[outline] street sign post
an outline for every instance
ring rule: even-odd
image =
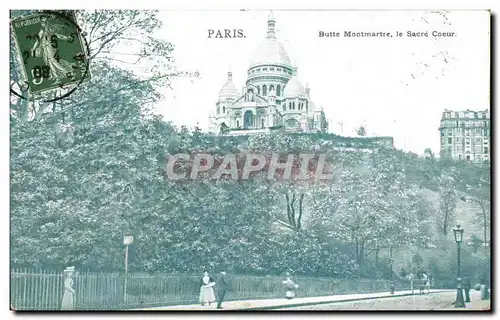
[[[128,267],[128,248],[133,242],[133,236],[124,236],[123,242],[125,246],[125,269],[124,288],[124,300],[126,303],[127,299],[127,287]]]

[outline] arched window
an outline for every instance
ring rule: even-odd
[[[252,111],[248,110],[244,113],[244,129],[253,127],[254,119],[254,117]]]
[[[257,90],[259,95],[261,94],[260,86],[257,86]]]
[[[261,119],[261,127],[264,128],[265,127],[264,122],[265,122],[264,119]]]
[[[239,128],[240,126],[239,120],[237,120],[236,123],[236,127]]]
[[[274,85],[270,85],[269,90],[271,90],[269,91],[274,90]]]
[[[223,113],[225,113],[225,106],[221,107],[223,108]]]
[[[295,102],[292,102],[292,107],[294,111],[295,109]]]
[[[277,91],[276,95],[279,96],[281,96],[281,86],[279,85],[277,85]]]
[[[289,110],[292,110],[292,102],[289,102]]]
[[[263,85],[262,88],[262,94],[263,96],[267,96],[267,89],[266,85]]]

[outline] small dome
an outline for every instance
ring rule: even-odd
[[[293,74],[291,78],[286,85],[284,90],[283,95],[286,98],[296,98],[294,97],[306,98],[307,94],[305,89],[298,79],[297,72],[297,68],[293,68]]]
[[[228,71],[228,79],[227,81],[221,89],[219,95],[219,100],[228,99],[232,99],[237,100],[240,96],[240,94],[232,81],[232,73]]]

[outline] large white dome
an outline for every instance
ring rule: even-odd
[[[291,62],[289,57],[286,51],[282,45],[274,38],[268,38],[263,41],[257,48],[251,60],[250,64],[250,68],[259,65],[278,65],[285,66],[291,68]]]
[[[275,21],[272,13],[268,18],[267,24],[268,24],[267,32],[267,36],[265,40],[258,46],[251,60],[250,64],[250,68],[259,65],[279,65],[291,68],[291,62],[289,57],[286,51],[282,45],[276,38],[275,31]]]

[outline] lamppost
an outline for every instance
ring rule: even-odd
[[[453,229],[455,241],[457,244],[457,294],[455,303],[455,307],[458,308],[464,308],[465,306],[463,294],[461,281],[460,274],[460,245],[463,239],[463,235],[464,229],[460,228],[460,225],[458,225]]]
[[[390,250],[390,294],[394,294],[395,289],[393,279],[393,259],[394,261],[393,254],[393,248],[391,245]]]
[[[124,238],[123,242],[125,246],[125,269],[124,288],[124,300],[126,303],[127,299],[127,288],[128,268],[128,248],[133,242],[133,236],[124,236]]]

